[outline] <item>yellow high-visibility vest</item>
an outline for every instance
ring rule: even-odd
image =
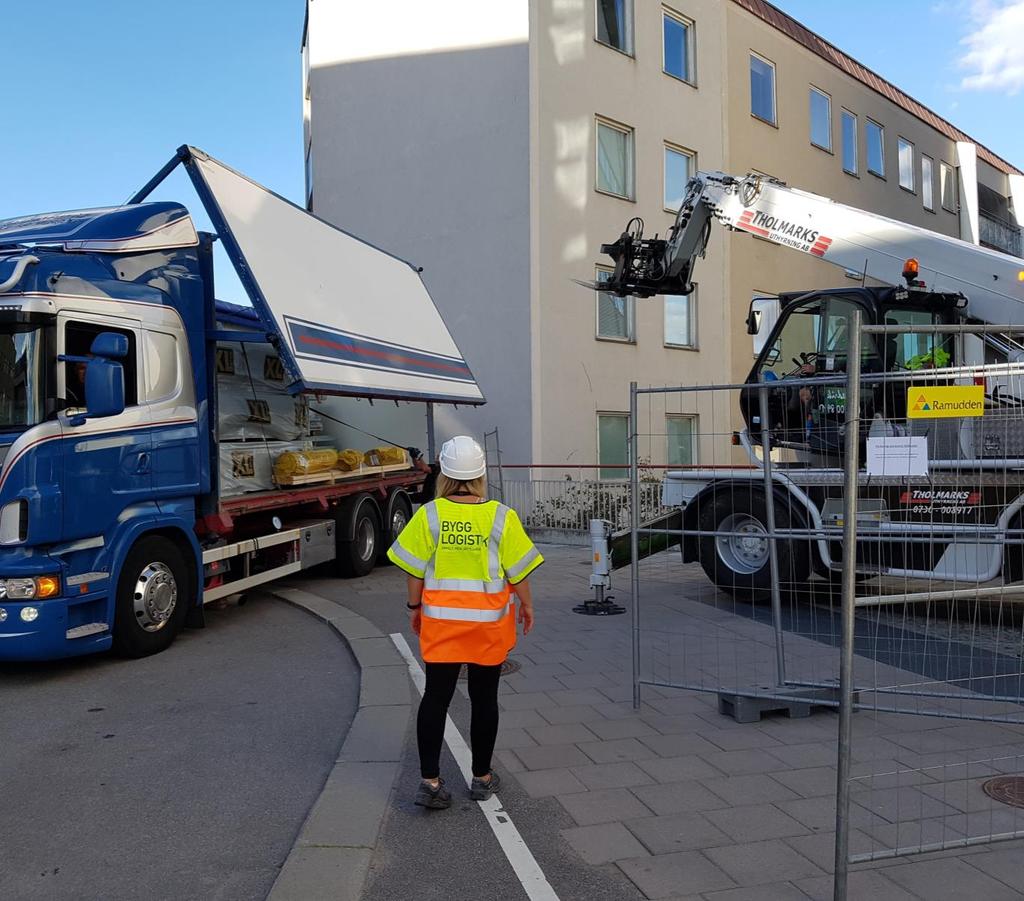
[[[516,641],[513,592],[511,587],[525,578],[544,561],[527,535],[515,511],[499,502],[460,503],[441,498],[421,506],[388,551],[389,559],[409,574],[424,581],[420,642],[422,658],[428,662],[460,662],[493,665],[503,662]]]

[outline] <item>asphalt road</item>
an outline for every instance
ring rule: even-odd
[[[206,630],[185,632],[168,652],[133,662],[106,656],[46,664],[0,666],[0,898],[24,900],[208,899],[250,901],[266,896],[336,758],[358,704],[358,668],[343,642],[328,628],[304,612],[262,595],[252,595],[246,605],[208,613]]]

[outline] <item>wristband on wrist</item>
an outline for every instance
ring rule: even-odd
[[[416,604],[409,604],[407,601],[407,609],[412,610],[416,610],[422,607],[422,603]]]

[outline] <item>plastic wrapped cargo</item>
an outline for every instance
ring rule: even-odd
[[[274,462],[282,453],[303,451],[303,444],[299,442],[269,441],[253,441],[249,442],[220,442],[218,446],[219,454],[219,471],[221,496],[230,497],[254,492],[271,491],[276,489],[274,477]]]
[[[290,395],[286,389],[286,377],[279,356],[268,346],[249,344],[219,344],[216,353],[216,367],[218,410],[218,440],[223,441],[280,440],[296,440],[310,435],[308,399],[301,395]]]
[[[408,458],[407,451],[403,448],[392,446],[383,446],[369,449],[364,455],[364,461],[367,466],[408,465]]]
[[[333,469],[338,461],[338,451],[333,449],[314,449],[316,450],[288,451],[277,457],[274,466],[274,477],[279,481],[284,477],[300,475],[309,475],[323,472]]]
[[[357,470],[363,465],[363,456],[362,452],[351,449],[347,449],[338,453],[338,458],[336,466],[339,470],[349,472]]]

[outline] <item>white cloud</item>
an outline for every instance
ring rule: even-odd
[[[978,0],[971,5],[972,31],[959,41],[966,50],[956,64],[966,72],[959,85],[964,90],[999,91],[1012,96],[1024,88],[1024,0]]]

